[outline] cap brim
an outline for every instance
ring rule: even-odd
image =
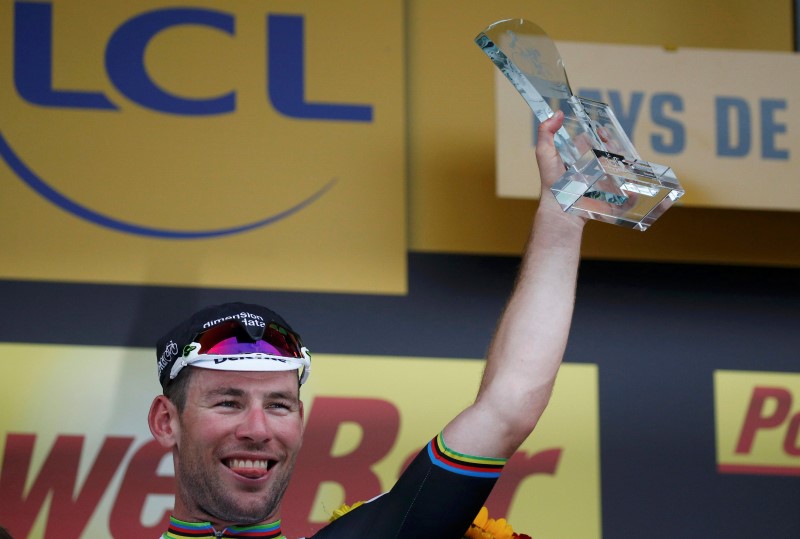
[[[284,361],[274,359],[252,358],[236,358],[228,359],[220,358],[213,361],[200,361],[192,364],[193,367],[202,368],[212,370],[232,371],[255,372],[269,372],[288,371],[301,369],[304,365],[300,361],[295,362],[290,360]]]

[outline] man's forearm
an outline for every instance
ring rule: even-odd
[[[515,288],[495,333],[489,352],[483,379],[475,403],[453,420],[445,429],[445,439],[455,450],[477,455],[509,457],[532,431],[547,405],[566,346],[574,305],[575,288],[584,220],[562,211],[548,188],[564,173],[564,167],[553,144],[553,135],[561,125],[564,116],[558,115],[540,126],[537,159],[542,180],[542,195]]]
[[[547,405],[567,342],[573,309],[583,221],[542,206],[537,213],[534,228],[513,293],[498,326],[489,350],[486,367],[476,401],[445,429],[445,439],[455,450],[477,455],[509,457],[532,431]]]
[[[557,215],[542,207],[537,215],[531,240],[525,254],[514,292],[501,319],[490,348],[485,372],[476,402],[488,399],[490,407],[501,402],[505,404],[499,414],[507,427],[510,445],[518,445],[533,429],[547,404],[567,343],[573,310],[583,222],[565,215]]]

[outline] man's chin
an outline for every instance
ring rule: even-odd
[[[235,525],[239,526],[252,525],[270,521],[272,519],[277,518],[277,506],[273,507],[267,507],[262,499],[258,502],[241,496],[237,496],[226,500],[222,507],[218,507],[215,511],[208,511],[219,523],[223,523],[227,526]]]
[[[223,523],[227,526],[234,525],[249,525],[261,523],[267,521],[273,517],[277,518],[280,502],[273,491],[271,484],[242,482],[238,481],[223,481],[220,486],[221,494],[208,500],[208,505],[204,510],[219,523]]]

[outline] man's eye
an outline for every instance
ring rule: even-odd
[[[227,400],[225,401],[221,401],[216,404],[217,407],[230,408],[234,408],[238,407],[238,403],[235,401]]]
[[[291,406],[289,404],[281,402],[274,402],[267,405],[268,410],[269,409],[278,410],[291,410]]]

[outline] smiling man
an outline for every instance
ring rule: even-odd
[[[301,445],[303,421],[303,405],[299,397],[299,388],[310,372],[310,358],[298,337],[278,314],[258,305],[232,303],[203,309],[161,339],[157,347],[159,376],[164,392],[153,401],[148,421],[154,437],[164,446],[172,448],[176,482],[176,498],[171,528],[164,537],[235,537],[237,533],[247,533],[246,537],[280,537],[279,522],[262,522],[276,515]]]
[[[154,437],[173,453],[176,483],[176,500],[169,530],[163,535],[164,539],[230,537],[282,538],[279,509],[302,441],[303,405],[298,394],[310,371],[310,358],[299,337],[278,314],[258,305],[236,303],[210,307],[198,312],[159,341],[157,351],[158,371],[164,394],[153,400],[148,421]],[[489,495],[505,463],[535,427],[548,402],[567,342],[574,301],[574,292],[584,220],[563,212],[546,187],[537,211],[532,234],[514,292],[506,308],[490,348],[484,375],[475,402],[450,421],[410,464],[390,491],[358,507],[316,533],[312,539],[377,539],[407,537],[418,539],[460,539]],[[565,171],[553,144],[553,135],[563,123],[561,112],[540,126],[537,159],[544,187],[552,185]]]

